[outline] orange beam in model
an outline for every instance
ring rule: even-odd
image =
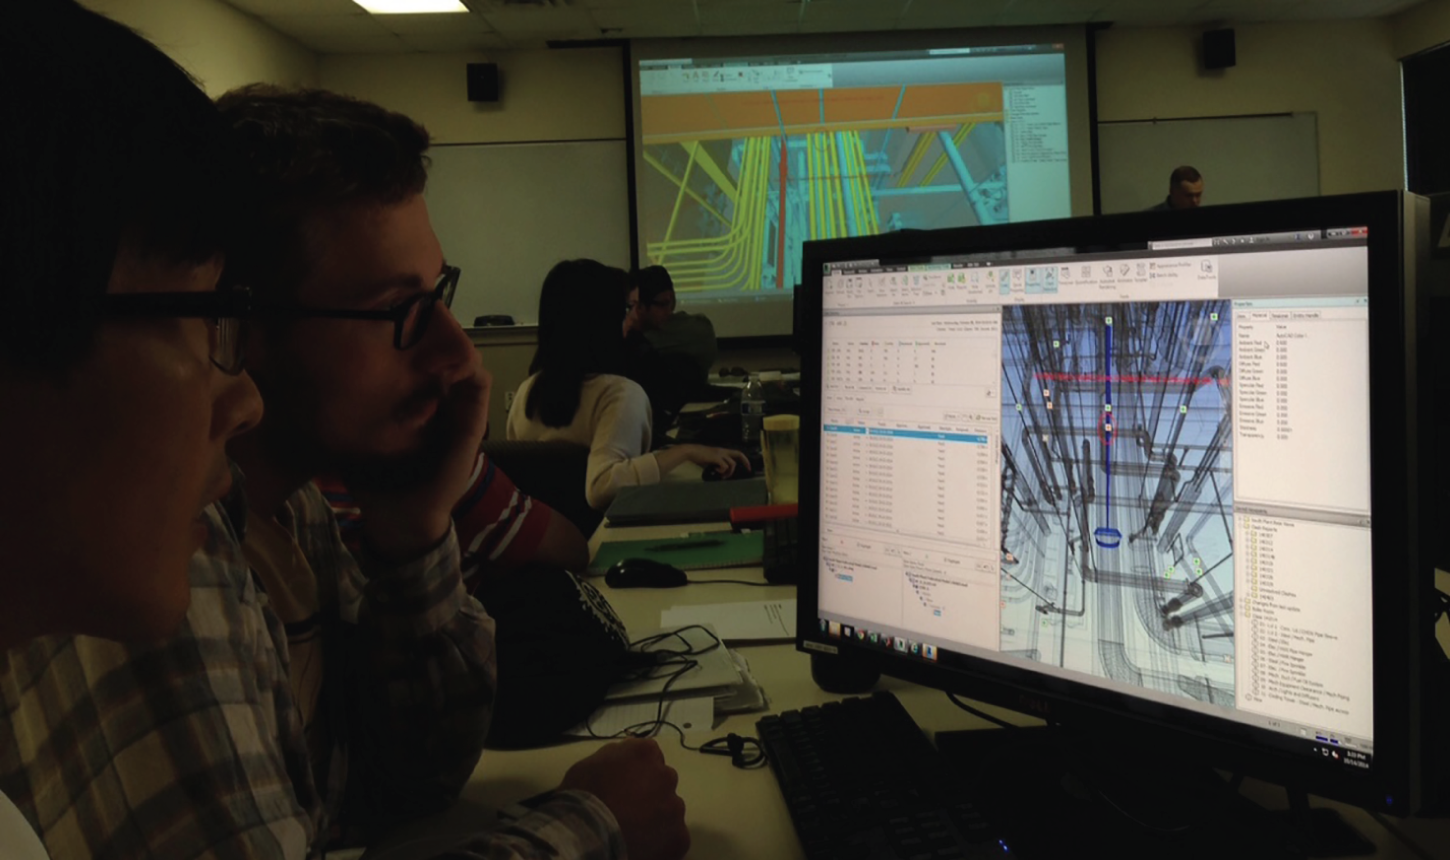
[[[954,84],[908,85],[903,93],[899,87],[866,87],[823,90],[777,91],[774,102],[768,91],[642,97],[642,140],[646,144],[786,134],[793,135],[853,128],[902,126],[928,120],[956,126],[965,121],[999,119],[1004,107],[1000,83],[966,83]],[[896,98],[901,97],[900,111],[896,110]]]
[[[789,152],[788,147],[788,138],[782,137],[779,142],[780,155],[778,233],[776,264],[777,276],[777,290],[784,290],[787,210],[786,212]]]

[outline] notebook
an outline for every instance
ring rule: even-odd
[[[669,481],[646,486],[622,488],[606,512],[605,518],[612,525],[655,525],[712,522],[727,522],[732,508],[767,504],[768,492],[763,476],[741,480],[705,481]]]
[[[618,561],[628,558],[647,558],[669,564],[681,570],[689,570],[761,566],[764,558],[764,532],[738,533],[724,531],[691,536],[645,540],[611,541],[602,544],[588,568],[588,573],[601,574]]]

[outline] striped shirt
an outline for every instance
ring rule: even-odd
[[[548,506],[520,491],[509,477],[497,468],[485,453],[479,453],[468,487],[454,508],[453,515],[461,551],[461,567],[465,583],[471,592],[476,587],[476,578],[485,565],[491,571],[525,567],[535,559],[552,519],[561,515]],[[334,478],[322,478],[315,481],[335,513],[346,545],[356,552],[361,536],[361,512],[342,482]]]
[[[455,533],[422,558],[396,568],[346,548],[322,492],[309,483],[285,506],[297,541],[312,569],[336,588],[336,607],[322,623],[329,668],[322,701],[332,752],[314,763],[290,684],[286,632],[244,559],[245,505],[242,475],[234,468],[235,488],[230,498],[207,509],[208,541],[190,562],[192,602],[180,631],[162,644],[126,645],[84,636],[47,636],[0,655],[0,785],[57,860],[65,858],[306,858],[343,836],[345,841],[443,808],[455,800],[479,758],[495,694],[494,623],[463,588]],[[442,856],[453,858],[623,857],[623,840],[608,808],[588,793],[570,791],[547,794],[519,819],[475,835]]]

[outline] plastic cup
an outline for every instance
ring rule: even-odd
[[[772,504],[786,504],[798,502],[800,445],[800,417],[795,415],[776,415],[764,417],[762,451],[767,488]]]

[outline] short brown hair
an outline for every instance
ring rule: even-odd
[[[228,92],[216,101],[222,116],[233,131],[247,159],[250,194],[246,239],[235,260],[232,275],[268,299],[291,294],[310,272],[309,225],[314,214],[341,208],[397,204],[425,190],[430,136],[423,126],[403,115],[362,100],[319,89],[288,89],[255,83]]]
[[[1202,180],[1202,175],[1196,168],[1186,165],[1175,168],[1170,177],[1170,189],[1175,188],[1181,183],[1185,182],[1190,183],[1195,183]]]

